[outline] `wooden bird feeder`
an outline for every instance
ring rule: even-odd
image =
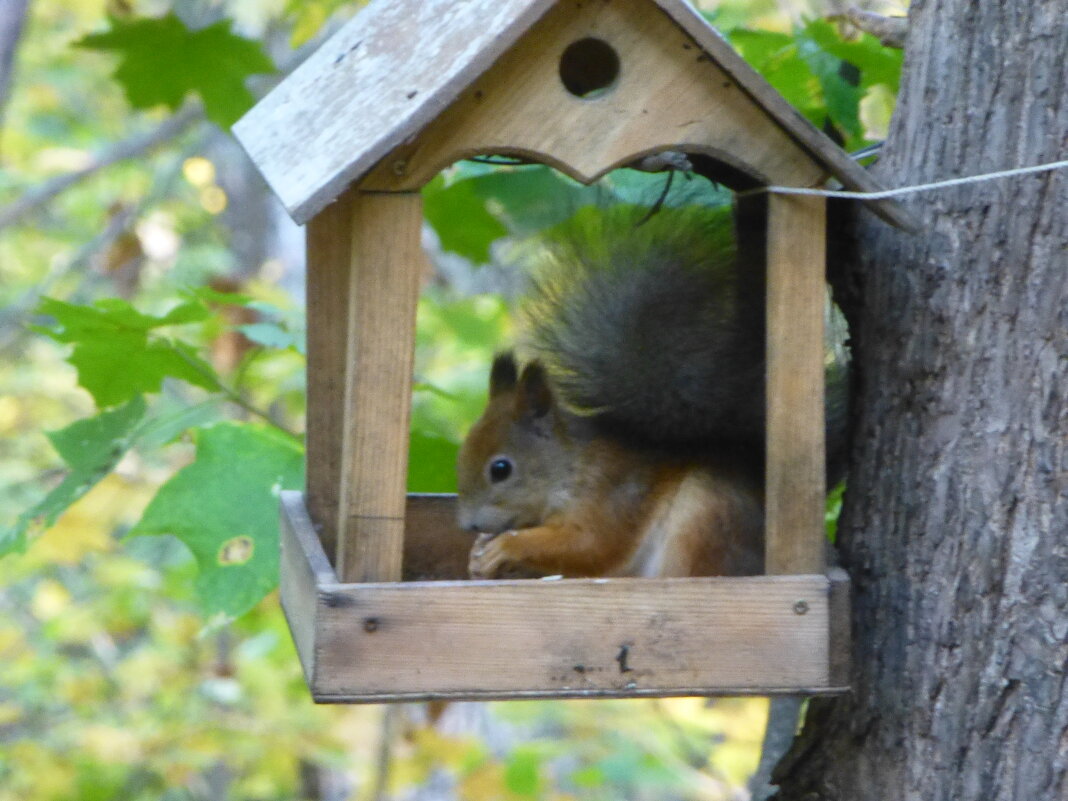
[[[472,535],[456,530],[451,496],[405,496],[416,303],[423,271],[421,187],[448,165],[475,154],[508,154],[545,163],[584,183],[658,151],[682,151],[715,166],[717,179],[736,190],[771,185],[813,187],[833,176],[850,190],[877,190],[875,182],[776,93],[682,0],[374,0],[256,106],[233,131],[295,220],[307,224],[308,407],[306,492],[282,495],[282,601],[313,696],[320,703],[452,699],[834,693],[847,685],[849,619],[846,581],[825,569],[823,359],[825,203],[822,197],[761,196],[767,259],[767,372],[766,576],[691,579],[464,580]],[[872,208],[891,222],[903,221],[898,207],[884,202]]]

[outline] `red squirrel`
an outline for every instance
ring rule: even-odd
[[[699,209],[662,212],[638,227],[624,215],[607,215],[549,243],[549,258],[521,309],[527,333],[521,345],[528,358],[522,368],[513,354],[498,355],[491,369],[488,405],[461,447],[458,463],[459,521],[462,528],[480,533],[469,558],[472,578],[492,578],[513,573],[570,576],[678,576],[759,574],[763,567],[763,474],[764,422],[763,291],[746,291],[746,272],[737,269],[728,218]]]
[[[508,353],[497,358],[492,369],[490,406],[465,441],[460,459],[460,519],[462,527],[481,532],[470,557],[471,576],[491,579],[507,568],[568,576],[676,576],[756,574],[762,572],[762,505],[760,481],[726,459],[689,457],[628,446],[617,439],[596,434],[587,422],[564,411],[555,398],[544,367],[538,362],[529,363],[518,377],[515,359]]]

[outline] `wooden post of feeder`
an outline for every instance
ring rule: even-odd
[[[322,529],[320,536],[327,553],[336,554],[335,567],[340,580],[348,582],[398,581],[401,577],[411,388],[416,306],[425,257],[420,244],[422,209],[419,193],[368,193],[353,189],[313,220],[309,230],[308,355],[308,506]]]
[[[349,270],[352,249],[350,220],[352,212],[352,193],[346,193],[309,222],[306,235],[307,401],[306,448],[307,459],[305,499],[311,518],[315,520],[324,551],[333,560],[337,550],[343,406],[338,400],[344,397],[345,366],[348,336],[346,331]]]
[[[825,488],[824,364],[825,256],[826,201],[821,197],[771,194],[768,202],[767,267],[767,341],[766,564],[767,574],[822,574],[825,570],[824,522]]]

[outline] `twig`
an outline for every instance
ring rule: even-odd
[[[395,705],[387,705],[383,710],[371,790],[369,797],[372,801],[383,801],[387,798],[389,778],[392,764],[393,743],[397,721],[397,715],[401,709]]]
[[[258,417],[276,429],[298,442],[302,441],[300,435],[288,428],[283,424],[272,417],[269,413],[254,406],[235,390],[226,385],[212,372],[204,370],[196,361],[192,359],[179,347],[172,350],[177,354],[193,369],[213,385],[214,390],[222,395],[229,402],[237,406],[252,415]]]
[[[488,155],[484,156],[480,155],[466,157],[465,161],[496,166],[523,166],[538,163],[530,160],[517,157]]]
[[[677,171],[686,173],[694,171],[693,163],[683,151],[662,151],[644,157],[626,165],[629,168],[645,172],[661,172],[666,171],[670,172]]]
[[[199,149],[195,147],[186,150],[164,174],[162,178],[154,182],[153,189],[134,205],[123,209],[111,219],[103,230],[84,245],[66,262],[55,262],[42,280],[5,309],[0,309],[0,354],[13,345],[20,336],[28,331],[22,324],[22,320],[35,308],[41,297],[49,294],[56,283],[73,270],[78,269],[89,262],[99,253],[109,248],[150,205],[168,194],[175,178],[180,174],[181,166],[187,156]],[[67,302],[84,302],[75,293]]]
[[[190,125],[203,120],[205,115],[202,103],[193,100],[152,131],[135,135],[115,143],[101,151],[86,167],[54,178],[29,191],[16,201],[0,209],[0,229],[7,227],[37,208],[45,204],[71,186],[100,170],[120,161],[140,155],[174,138]],[[318,34],[296,51],[291,53],[282,61],[272,83],[279,81],[304,60],[308,54],[341,26],[335,19],[322,26]],[[4,4],[27,4],[29,0],[0,0],[0,38],[4,35],[3,26],[9,13]],[[0,81],[0,111],[2,106],[4,85]],[[5,75],[0,61],[0,79]]]
[[[669,171],[662,191],[654,203],[647,212],[633,227],[637,228],[643,225],[656,214],[660,211],[670,192],[675,174],[677,174],[673,171]]]
[[[88,165],[78,170],[58,176],[29,191],[16,201],[0,209],[0,229],[15,223],[30,212],[45,204],[68,188],[97,172],[117,162],[138,156],[163,144],[176,137],[192,124],[204,119],[204,111],[200,103],[191,103],[165,121],[153,130],[135,135],[114,144],[95,156]]]
[[[0,230],[19,220],[29,212],[45,204],[71,186],[100,170],[120,161],[140,155],[174,138],[190,125],[205,118],[204,110],[200,101],[191,101],[155,129],[115,143],[101,151],[86,167],[52,179],[29,191],[18,200],[0,209]],[[312,39],[283,59],[269,85],[276,83],[286,76],[326,39],[338,29],[341,23],[332,17]],[[9,21],[4,16],[9,14],[4,4],[13,3],[16,9],[19,3],[27,4],[29,0],[0,0],[0,37],[3,33],[2,23]],[[0,101],[3,97],[3,86],[0,84]],[[5,75],[0,68],[0,79]]]
[[[28,0],[0,0],[0,125],[3,119],[14,71],[14,58],[22,33],[28,6]]]
[[[904,48],[908,29],[908,21],[906,17],[894,17],[886,16],[854,7],[850,7],[843,16],[857,28],[878,38],[884,46],[900,49]]]

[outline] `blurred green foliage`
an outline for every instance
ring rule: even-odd
[[[244,82],[250,75],[274,72],[274,64],[264,52],[261,45],[231,32],[232,21],[226,20],[192,31],[174,13],[159,17],[133,18],[109,17],[107,31],[86,36],[76,43],[81,47],[115,53],[121,58],[114,75],[134,108],[145,109],[161,104],[176,111],[188,95],[194,92],[203,101],[207,118],[223,127],[231,125],[250,107],[254,99]]]
[[[302,484],[303,324],[299,294],[275,254],[245,265],[241,208],[253,203],[232,175],[236,156],[210,122],[230,123],[267,87],[261,76],[359,5],[338,0],[36,0],[18,54],[16,80],[0,128],[0,216],[63,177],[86,173],[31,205],[0,228],[0,504],[0,750],[0,801],[70,799],[252,799],[412,797],[416,787],[444,784],[447,797],[470,799],[734,798],[755,764],[765,705],[761,700],[516,703],[498,707],[492,734],[447,734],[410,707],[385,718],[377,708],[312,707],[277,599],[277,491]],[[490,355],[513,338],[509,304],[518,265],[541,232],[596,204],[650,204],[665,190],[665,177],[621,169],[593,188],[582,186],[545,167],[462,162],[441,173],[423,192],[438,267],[419,304],[409,483],[413,491],[450,491],[459,438],[481,410]],[[719,3],[712,16],[742,53],[809,119],[853,148],[880,136],[887,123],[900,67],[899,54],[818,18],[792,26],[772,1]],[[152,134],[179,107],[193,122],[132,157],[95,169],[114,143]],[[679,176],[662,199],[664,206],[723,202],[722,194]],[[343,787],[333,796],[320,784],[331,776]]]
[[[796,108],[811,122],[848,150],[856,150],[870,143],[872,128],[876,129],[878,139],[883,135],[898,87],[902,55],[901,51],[882,46],[874,37],[865,34],[849,40],[844,40],[835,24],[818,18],[789,33],[740,29],[729,32],[729,39],[742,55]]]

